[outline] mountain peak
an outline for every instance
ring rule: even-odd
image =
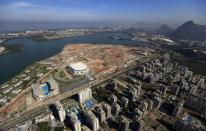
[[[180,26],[168,35],[174,39],[179,40],[177,39],[193,40],[198,40],[202,41],[206,40],[206,26],[202,25],[195,24],[193,21],[188,21],[186,22],[182,25]]]
[[[186,26],[195,25],[195,23],[191,20],[186,22],[181,26],[188,25]]]
[[[155,33],[160,34],[166,34],[171,32],[172,30],[168,25],[164,24],[163,23],[160,27],[155,30]]]

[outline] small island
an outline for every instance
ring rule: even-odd
[[[0,44],[0,55],[2,55],[15,52],[20,51],[20,49],[21,49],[23,45],[20,44],[14,45]]]
[[[5,47],[1,46],[0,47],[0,53],[3,53],[5,51]]]

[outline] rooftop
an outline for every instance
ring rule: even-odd
[[[181,119],[187,124],[190,125],[198,126],[201,126],[201,122],[196,118],[188,114],[186,115]]]
[[[31,87],[32,85],[33,92],[35,95],[40,96],[40,95],[43,96],[43,91],[40,84],[32,84]]]
[[[69,66],[74,70],[79,71],[84,70],[88,68],[87,65],[83,64],[85,63],[79,62],[75,62],[77,63],[71,63]]]

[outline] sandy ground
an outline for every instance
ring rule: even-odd
[[[0,117],[0,118],[3,117],[4,117],[9,113],[11,113],[11,115],[14,114],[15,115],[18,111],[23,110],[26,108],[26,99],[25,95],[21,95],[23,96],[17,96],[15,100],[16,101],[11,102],[13,103],[8,106],[2,111],[1,110]]]
[[[103,44],[99,45],[89,44],[72,44],[65,46],[65,47],[61,53],[59,54],[57,58],[61,60],[63,62],[68,62],[68,64],[73,62],[77,62],[79,61],[83,62],[88,65],[91,71],[96,75],[102,73],[100,74],[107,72],[107,73],[111,70],[116,68],[121,65],[122,65],[131,60],[135,58],[140,58],[142,57],[141,53],[146,52],[146,51],[150,52],[151,50],[147,48],[130,46],[116,45],[111,45]]]
[[[69,65],[69,63],[81,61],[88,65],[91,71],[94,76],[104,75],[105,73],[109,73],[116,69],[118,67],[123,65],[129,61],[134,59],[135,58],[139,58],[144,57],[144,53],[152,53],[152,51],[150,48],[144,47],[125,46],[121,45],[111,45],[103,44],[99,45],[95,44],[69,44],[58,54],[52,57],[49,62],[55,61],[55,64],[64,65]],[[15,96],[15,101],[14,101],[7,106],[0,110],[0,118],[5,116],[7,114],[14,114],[17,112],[26,108],[26,103],[33,103],[30,105],[32,108],[34,101],[30,99],[25,99],[27,98],[25,94],[22,94],[16,97]]]

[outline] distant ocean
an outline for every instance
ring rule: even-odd
[[[112,25],[112,23],[94,22],[45,22],[28,22],[22,21],[24,22],[16,21],[0,21],[0,33],[10,32],[21,31],[29,30],[40,29],[53,29],[70,28],[77,28],[92,27],[103,26]]]

